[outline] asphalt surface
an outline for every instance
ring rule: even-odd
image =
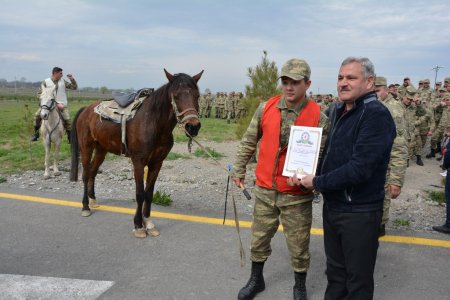
[[[162,234],[158,238],[137,239],[132,235],[133,223],[131,214],[97,211],[89,218],[80,217],[80,208],[16,200],[6,197],[0,197],[0,290],[0,299],[188,299],[236,299],[237,292],[248,280],[250,264],[240,268],[238,241],[235,229],[231,226],[225,226],[160,218],[153,219]],[[402,243],[380,242],[375,277],[375,299],[450,299],[450,287],[448,279],[450,272],[450,237],[442,234],[420,233],[420,237],[441,240],[448,246],[438,247]],[[257,299],[292,299],[293,273],[290,267],[290,260],[282,232],[278,232],[272,243],[273,252],[266,264],[265,271],[266,290],[258,295]],[[322,236],[313,234],[311,238],[311,265],[307,280],[307,287],[310,299],[322,299],[326,285],[325,264]],[[33,193],[33,196],[61,199],[79,202],[79,195]],[[183,214],[196,215],[196,211],[174,211],[170,208],[155,206],[154,210]],[[248,260],[249,229],[241,228],[242,237]],[[100,204],[134,208],[135,203],[113,201]],[[23,190],[4,189],[0,188],[0,193],[22,194]],[[220,212],[211,212],[208,217],[220,218]],[[406,235],[396,231],[395,235]]]

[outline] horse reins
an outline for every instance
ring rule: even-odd
[[[49,133],[48,132],[49,141],[51,141],[51,135],[56,129],[61,121],[62,117],[61,113],[58,109],[57,111],[58,115],[59,116],[58,121],[53,129],[50,130],[49,131],[47,126],[47,130]],[[41,109],[44,108],[48,109],[50,115],[50,112],[54,110],[56,107],[56,102],[53,98],[50,107],[46,105],[45,104],[41,106]],[[43,121],[47,121],[47,119],[43,119]],[[45,125],[46,127],[46,122]]]

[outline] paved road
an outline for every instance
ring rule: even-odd
[[[173,220],[173,214],[196,215],[194,211],[176,211],[156,206],[157,211],[171,213],[172,218],[154,218],[162,236],[155,238],[137,239],[132,236],[132,217],[125,208],[115,211],[98,211],[89,218],[81,218],[78,206],[79,196],[36,193],[30,196],[55,199],[66,199],[68,203],[56,201],[52,204],[18,200],[3,193],[19,194],[20,190],[0,189],[0,275],[0,299],[25,299],[28,292],[29,299],[44,299],[41,294],[58,299],[50,290],[69,299],[235,299],[239,289],[248,279],[250,265],[240,268],[237,236],[234,227],[196,222],[202,220],[194,217],[191,221]],[[441,246],[428,246],[411,244],[411,237],[404,238],[406,243],[381,242],[375,276],[376,285],[375,299],[450,299],[450,288],[448,281],[450,266],[450,237],[439,234],[423,234],[419,237],[433,240],[414,240],[418,242],[435,243]],[[273,242],[273,254],[265,265],[266,290],[256,299],[292,299],[293,276],[289,263],[289,257],[282,232],[278,232]],[[311,268],[308,274],[307,287],[311,299],[322,299],[326,281],[324,274],[325,261],[321,234],[313,234],[311,240]],[[134,208],[134,203],[116,201],[103,204],[117,207]],[[242,227],[242,238],[248,255],[250,231]],[[211,212],[207,217],[219,217],[216,212]],[[395,235],[405,235],[397,231]],[[320,228],[312,232],[320,232]]]

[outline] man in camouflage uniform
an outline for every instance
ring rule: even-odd
[[[225,100],[225,114],[224,118],[226,119],[228,124],[230,124],[232,117],[233,119],[234,110],[235,96],[235,92],[233,91],[231,92],[230,92],[228,97]]]
[[[430,153],[427,154],[426,157],[429,158],[435,157],[435,153],[440,153],[440,141],[442,140],[445,128],[439,129],[439,125],[442,114],[444,109],[447,105],[442,97],[446,93],[446,89],[440,89],[438,97],[434,97],[435,101],[432,107],[433,109],[433,119],[430,130],[428,134],[431,138],[430,145]]]
[[[205,90],[205,94],[200,95],[198,102],[199,106],[199,113],[200,117],[205,117],[206,115],[206,92]]]
[[[221,104],[219,104],[221,96],[221,94],[222,93],[218,92],[217,91],[216,96],[214,100],[215,114],[215,118],[220,118],[220,110],[219,105]]]
[[[431,112],[427,109],[426,105],[422,101],[416,93],[414,100],[416,107],[416,111],[415,134],[415,151],[414,151],[416,158],[416,164],[420,166],[424,166],[422,159],[421,159],[424,146],[425,146],[431,124]]]
[[[211,93],[212,92],[208,89],[206,90],[205,101],[205,105],[206,109],[205,110],[205,116],[206,118],[210,118],[211,116],[211,110],[213,99]]]
[[[238,91],[235,104],[235,118],[237,119],[241,118],[245,116],[245,107],[244,102],[243,95],[240,91],[239,93]]]
[[[313,192],[293,185],[293,177],[283,177],[282,173],[290,131],[292,125],[312,124],[309,118],[314,118],[316,126],[324,128],[323,132],[322,147],[327,134],[328,121],[316,103],[307,99],[306,92],[310,85],[310,68],[306,61],[298,59],[291,59],[284,64],[281,71],[282,88],[283,94],[272,98],[261,104],[257,109],[246,132],[241,140],[233,170],[233,181],[238,186],[243,186],[246,172],[246,166],[259,145],[258,163],[256,169],[257,180],[254,192],[255,200],[253,215],[251,250],[252,271],[249,281],[239,292],[238,299],[251,299],[265,288],[264,278],[262,273],[264,264],[271,253],[270,243],[281,221],[291,258],[291,265],[295,272],[294,299],[307,299],[305,281],[310,259],[309,250],[309,243],[312,218],[312,208]]]
[[[63,69],[58,67],[54,67],[52,71],[52,76],[44,80],[41,84],[40,88],[38,92],[39,97],[43,91],[48,89],[55,90],[56,99],[55,100],[59,107],[63,107],[61,111],[61,115],[63,120],[63,124],[67,134],[69,143],[70,143],[70,139],[71,123],[70,116],[68,108],[68,101],[66,92],[66,88],[67,89],[77,90],[77,83],[71,74],[67,74],[67,78],[71,81],[69,82],[63,79]],[[34,127],[35,131],[30,141],[36,141],[39,137],[39,130],[41,126],[41,120],[40,113],[41,109],[40,108],[35,112]]]
[[[409,86],[406,90],[406,95],[401,98],[401,104],[405,111],[406,121],[406,137],[408,144],[408,155],[407,166],[409,163],[409,159],[413,156],[414,152],[415,144],[415,133],[414,135],[416,117],[415,106],[413,103],[414,98],[416,94],[416,90]]]
[[[410,86],[414,88],[411,83],[411,81],[409,77],[405,77],[403,81],[403,85],[398,87],[397,89],[397,93],[401,99],[406,93],[406,89],[409,85]]]
[[[389,92],[387,86],[387,81],[385,77],[377,76],[375,82],[375,89],[378,98],[389,110],[395,123],[397,134],[392,147],[390,159],[387,171],[385,189],[385,194],[383,210],[383,214],[380,231],[380,236],[385,236],[385,226],[389,219],[389,212],[391,199],[396,199],[400,194],[404,182],[407,165],[408,152],[408,148],[406,136],[407,127],[406,120],[405,111],[399,102],[394,99]]]

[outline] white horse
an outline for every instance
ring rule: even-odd
[[[61,173],[58,168],[59,147],[64,133],[63,121],[59,111],[59,105],[55,100],[55,89],[47,90],[45,88],[40,96],[40,104],[41,110],[40,115],[42,119],[40,130],[40,132],[45,150],[45,164],[44,179],[50,178],[49,170],[50,162],[50,158],[51,144],[54,143],[54,157],[53,172],[54,176],[59,176]]]

